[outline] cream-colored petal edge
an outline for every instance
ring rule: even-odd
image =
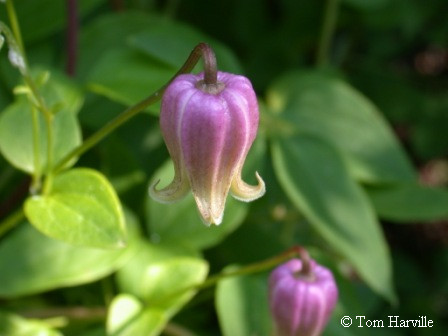
[[[218,194],[211,192],[205,192],[199,193],[198,190],[191,189],[197,206],[198,211],[203,222],[206,226],[215,225],[219,225],[222,221],[225,208],[225,201],[227,197],[228,191],[222,194]]]
[[[248,184],[242,180],[240,172],[238,172],[233,179],[231,186],[230,191],[233,197],[241,201],[248,202],[252,201],[259,198],[265,194],[265,183],[257,171],[255,174],[257,179],[258,185],[254,186]]]
[[[213,214],[212,210],[209,208],[205,208],[202,206],[198,206],[198,211],[201,219],[203,223],[207,226],[216,225],[220,225],[222,221],[224,212],[224,208],[220,211],[218,211],[218,214]]]
[[[190,190],[190,186],[187,178],[183,178],[181,177],[175,176],[172,182],[166,187],[162,189],[158,190],[156,188],[161,179],[159,179],[153,182],[150,186],[148,191],[151,198],[159,202],[164,203],[172,203],[181,199],[185,197]]]

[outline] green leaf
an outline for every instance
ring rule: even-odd
[[[229,49],[196,30],[188,26],[151,16],[139,15],[135,13],[127,13],[127,14],[107,16],[91,27],[82,36],[81,43],[87,47],[90,63],[96,65],[89,72],[87,77],[88,87],[94,92],[105,96],[112,100],[127,105],[132,105],[146,97],[160,88],[172,78],[180,67],[187,59],[194,47],[200,42],[209,41],[215,50],[220,69],[233,72],[241,73],[241,68],[236,58]],[[154,113],[158,113],[159,108],[155,105],[151,109]]]
[[[35,78],[36,82],[42,81],[41,86],[38,88],[40,93],[43,97],[47,106],[54,114],[63,113],[77,114],[81,108],[84,100],[82,93],[75,83],[64,75],[56,71],[49,72],[41,69],[37,69],[32,71],[33,78]]]
[[[48,170],[47,163],[47,129],[42,112],[35,111],[38,119],[38,131],[40,140],[38,144],[38,168],[36,164],[34,152],[32,107],[26,97],[21,97],[5,109],[0,116],[0,150],[7,160],[15,167],[31,174],[37,171],[44,172]],[[53,157],[54,163],[61,159],[69,152],[81,143],[81,133],[76,114],[82,105],[83,98],[80,92],[74,85],[61,75],[54,73],[47,82],[39,90],[45,100],[47,106],[54,114],[52,123],[53,135]],[[43,76],[43,71],[35,71],[35,78]]]
[[[245,336],[250,335],[267,336],[271,335],[272,327],[268,304],[268,292],[266,275],[262,276],[258,275],[243,276],[226,279],[219,282],[216,291],[216,300],[215,304],[223,336]]]
[[[161,24],[166,19],[156,15],[150,15],[141,11],[125,10],[127,11],[116,13],[109,13],[98,17],[89,24],[83,25],[81,27],[79,42],[79,47],[83,52],[79,54],[77,74],[81,78],[85,78],[91,71],[95,69],[102,56],[107,54],[114,49],[123,49],[128,45],[130,36],[152,28]]]
[[[74,246],[55,240],[43,235],[28,223],[24,223],[4,239],[0,245],[0,269],[8,271],[2,273],[0,277],[0,297],[9,298],[33,294],[61,287],[79,285],[94,281],[108,275],[124,264],[135,251],[135,245],[131,242],[127,248],[118,250],[107,250]],[[132,217],[126,217],[129,222],[135,221]]]
[[[46,323],[36,320],[29,320],[13,314],[0,311],[0,335],[5,336],[29,336],[33,335],[46,336],[63,336],[60,332],[50,328]]]
[[[149,95],[162,87],[176,73],[170,67],[161,65],[149,57],[133,50],[125,49],[119,49],[111,51],[105,55],[98,61],[97,65],[90,74],[87,80],[89,88],[94,92],[105,96],[114,101],[127,105],[131,105],[135,104]],[[152,111],[158,111],[158,109],[153,108]]]
[[[405,223],[421,221],[431,221],[448,219],[448,190],[441,188],[435,188],[426,187],[415,184],[398,184],[388,187],[367,188],[368,194],[379,216],[385,219]]]
[[[399,144],[392,131],[375,106],[357,91],[342,81],[334,78],[330,78],[316,72],[299,72],[286,75],[277,81],[268,93],[268,101],[271,108],[291,123],[297,131],[312,134],[333,144],[346,156],[351,173],[359,180],[376,183],[380,182],[411,181],[415,180],[415,173],[409,160]]]
[[[56,176],[51,182],[51,188],[47,194],[32,196],[25,203],[25,213],[32,224],[42,232],[50,237],[78,245],[105,248],[122,248],[125,244],[126,231],[124,218],[120,202],[114,190],[107,179],[97,171],[85,168],[76,168]]]
[[[187,290],[190,286],[199,284],[203,282],[208,272],[208,264],[202,259],[197,257],[195,253],[184,249],[176,245],[153,245],[145,241],[140,241],[140,248],[133,258],[121,269],[117,273],[117,278],[122,291],[129,293],[139,298],[144,302],[148,303],[151,308],[161,309],[171,316],[177,312],[196,292],[194,289]]]
[[[112,336],[133,336],[137,335],[156,336],[160,334],[168,320],[167,315],[161,310],[157,309],[145,308],[144,304],[132,295],[124,294],[119,294],[112,302],[109,311],[107,321],[107,335]]]
[[[36,1],[34,0],[23,0],[14,2],[24,39],[27,42],[35,42],[66,27],[67,13],[66,5],[63,1],[45,0]],[[81,17],[95,9],[106,0],[79,0],[77,3],[78,12]],[[0,13],[0,20],[7,21],[6,10],[2,10]]]
[[[212,47],[216,55],[218,64],[220,70],[235,73],[241,73],[242,69],[233,53],[226,47],[217,41],[212,39],[193,28],[187,25],[168,21],[164,23],[130,37],[129,41],[130,45],[143,52],[170,66],[174,69],[179,69],[184,63],[195,46],[201,42],[206,42]]]
[[[218,226],[206,227],[201,220],[193,197],[191,193],[184,199],[173,204],[161,204],[148,197],[146,201],[146,206],[148,222],[148,227],[152,234],[152,238],[158,241],[185,245],[198,249],[203,249],[217,244],[242,224],[248,209],[247,204],[237,201],[228,196],[223,222]],[[174,173],[173,165],[171,161],[167,161],[154,175],[152,180],[157,179],[161,179],[162,183],[168,183],[172,180]]]
[[[140,244],[140,248],[131,260],[121,269],[117,273],[117,278],[121,291],[132,295],[118,297],[112,306],[108,320],[108,327],[109,335],[119,336],[136,335],[158,335],[170,318],[180,310],[194,295],[196,291],[192,286],[201,284],[207,276],[208,266],[204,260],[197,257],[195,253],[184,249],[179,246],[154,245],[142,240]]]
[[[184,304],[194,296],[196,290],[189,287],[202,283],[207,276],[208,266],[204,260],[197,257],[195,253],[184,249],[178,246],[154,245],[142,240],[138,251],[128,263],[117,272],[117,280],[122,291],[132,295],[119,296],[113,302],[108,319],[108,335],[118,336],[137,335],[158,335],[170,318],[180,310]]]
[[[301,211],[309,222],[335,250],[339,252],[352,263],[360,275],[373,290],[392,301],[396,300],[392,284],[392,271],[390,255],[382,232],[368,199],[361,188],[350,177],[343,159],[335,149],[320,139],[303,135],[298,135],[290,138],[276,140],[272,146],[274,168],[280,183],[293,204]]]

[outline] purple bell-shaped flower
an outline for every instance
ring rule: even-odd
[[[259,120],[259,114],[256,96],[249,80],[242,76],[217,71],[215,83],[205,79],[203,74],[180,74],[167,88],[162,99],[160,119],[161,130],[170,155],[174,163],[175,175],[173,181],[166,187],[160,190],[156,188],[158,181],[152,184],[149,191],[151,197],[161,202],[167,203],[182,199],[191,189],[201,216],[206,225],[221,223],[228,191],[237,199],[248,202],[261,197],[265,191],[265,184],[257,172],[258,186],[250,186],[241,179],[242,168],[249,150],[256,136]]]
[[[269,300],[271,313],[273,317],[276,330],[276,336],[317,336],[321,334],[329,320],[338,298],[338,290],[333,276],[330,270],[318,264],[313,260],[306,260],[292,259],[276,268],[271,274],[269,280]]]

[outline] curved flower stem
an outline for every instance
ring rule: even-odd
[[[203,58],[204,64],[204,83],[208,85],[217,83],[217,66],[216,57],[214,52],[208,44],[202,43],[198,45],[198,47],[201,52]]]
[[[299,254],[302,261],[302,267],[301,274],[308,276],[310,276],[312,273],[311,259],[309,254],[307,250],[303,248],[300,247]]]
[[[336,25],[338,13],[339,5],[339,0],[327,0],[326,2],[324,16],[320,38],[316,58],[316,66],[321,67],[327,65],[328,61],[328,55],[332,39]]]
[[[120,114],[84,141],[81,145],[70,152],[56,164],[53,170],[55,174],[63,170],[68,163],[88,150],[99,142],[117,128],[136,115],[147,107],[155,103],[160,100],[165,90],[168,86],[178,75],[191,72],[201,57],[211,58],[210,53],[211,48],[206,43],[199,43],[193,50],[184,64],[172,78],[162,87],[148,97],[127,109]],[[213,51],[211,51],[212,54],[214,55]]]
[[[305,269],[305,264],[309,264],[309,255],[307,251],[303,247],[299,246],[295,246],[278,255],[268,259],[262,261],[247,265],[235,270],[229,271],[224,271],[208,278],[202,283],[199,285],[193,287],[200,289],[206,288],[214,285],[221,280],[225,278],[244,275],[262,272],[270,269],[284,262],[293,257],[298,256],[304,261],[304,267]],[[305,258],[307,260],[305,263]]]

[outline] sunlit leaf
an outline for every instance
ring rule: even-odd
[[[53,329],[47,324],[43,322],[36,320],[26,319],[16,315],[0,311],[0,335],[5,336],[29,336],[33,335],[44,336],[62,336],[61,333]]]
[[[51,237],[78,245],[107,248],[119,248],[125,246],[126,232],[125,223],[120,202],[114,190],[106,178],[95,170],[83,168],[77,168],[65,172],[55,177],[51,182],[51,188],[48,194],[31,196],[25,203],[25,213],[32,224],[42,232]]]
[[[0,245],[0,269],[4,270],[0,276],[0,297],[9,298],[28,295],[62,287],[79,285],[91,282],[108,275],[124,264],[135,251],[135,246],[132,240],[127,248],[118,250],[108,250],[73,246],[48,237],[40,233],[28,223],[23,223],[19,228],[3,239]],[[128,223],[136,220],[131,217],[127,216]]]
[[[132,259],[122,268],[117,273],[118,283],[122,292],[134,295],[116,299],[116,307],[113,307],[110,313],[108,325],[114,330],[120,327],[126,320],[126,327],[122,329],[123,334],[119,332],[115,335],[133,335],[130,331],[139,330],[144,330],[150,335],[157,335],[156,331],[160,331],[169,319],[175,314],[193,297],[197,290],[192,287],[201,284],[207,276],[208,264],[202,259],[198,257],[194,251],[190,251],[175,245],[154,245],[142,240],[139,249]],[[125,310],[130,312],[121,317],[119,312]]]
[[[159,335],[168,320],[168,316],[163,310],[159,309],[145,308],[144,304],[136,298],[128,294],[120,294],[112,301],[109,312],[107,322],[107,335],[112,336],[133,336],[137,335],[154,336]]]
[[[36,148],[34,142],[32,106],[26,97],[21,96],[15,102],[7,107],[0,115],[0,150],[7,160],[16,167],[28,173],[33,173],[37,171],[44,172],[49,169],[47,161],[47,128],[42,111],[35,110],[39,140]],[[52,157],[54,164],[81,143],[81,130],[76,115],[82,104],[83,98],[79,90],[74,85],[61,75],[52,74],[49,79],[39,90],[45,101],[47,107],[53,115],[52,121],[53,147]],[[36,72],[35,77],[41,76],[43,72]],[[38,149],[36,162],[34,151]]]
[[[169,312],[173,313],[194,295],[195,290],[182,291],[190,286],[200,284],[206,277],[208,270],[208,266],[206,262],[197,256],[196,252],[188,250],[177,245],[157,245],[151,244],[145,241],[141,241],[139,250],[133,258],[117,273],[118,281],[121,287],[125,292],[130,293],[148,303],[153,307],[157,307],[162,308]],[[173,293],[178,295],[172,296]]]

